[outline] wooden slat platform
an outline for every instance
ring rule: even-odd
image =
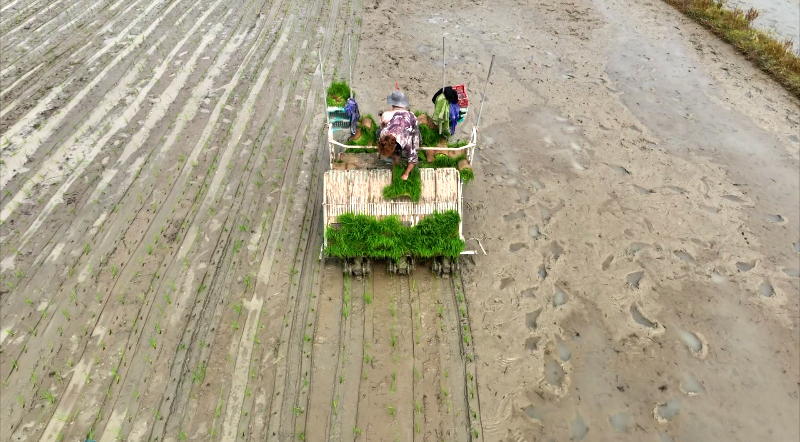
[[[329,170],[324,176],[326,221],[328,225],[337,223],[338,216],[345,213],[365,214],[381,218],[392,215],[397,215],[403,223],[416,224],[419,220],[432,213],[458,209],[458,199],[460,175],[456,168],[443,168],[441,169],[421,169],[422,195],[419,202],[412,202],[408,199],[386,200],[382,197],[383,188],[391,183],[391,170],[374,169],[368,170]]]

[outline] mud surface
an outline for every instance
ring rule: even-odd
[[[0,191],[0,440],[308,440],[668,440],[782,441],[800,438],[798,309],[800,233],[800,105],[774,83],[692,22],[659,1],[453,2],[314,1],[122,0],[13,0],[0,5]],[[325,63],[326,79],[347,77],[347,35],[353,35],[353,80],[363,113],[376,114],[397,80],[417,109],[431,110],[430,95],[441,86],[441,35],[447,36],[447,83],[466,83],[472,100],[467,123],[458,130],[464,139],[475,120],[491,54],[497,57],[482,120],[474,181],[466,186],[464,232],[469,248],[489,252],[461,262],[461,275],[437,280],[421,264],[411,277],[389,277],[382,262],[363,281],[344,277],[338,264],[318,259],[322,238],[320,178],[326,166],[319,59]]]

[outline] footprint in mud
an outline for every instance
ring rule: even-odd
[[[536,311],[530,312],[526,314],[526,324],[530,330],[535,330],[537,326],[537,322],[538,318],[541,313],[542,309],[537,309]]]
[[[633,185],[634,188],[637,193],[642,194],[651,194],[656,192],[651,189],[648,189],[637,185]]]
[[[765,281],[760,284],[760,285],[758,289],[759,294],[764,297],[771,297],[775,295],[775,292],[773,287],[769,282]]]
[[[724,194],[726,195],[722,195],[722,198],[726,199],[730,201],[741,203],[745,202],[743,199],[737,196],[728,194]]]
[[[654,412],[654,417],[658,422],[662,423],[666,423],[672,420],[676,416],[678,415],[681,409],[681,403],[679,399],[672,399],[665,403],[660,404],[655,407]]]
[[[638,324],[651,329],[657,329],[657,323],[652,321],[643,315],[639,309],[637,305],[631,305],[630,309],[631,315],[635,322]]]
[[[566,378],[566,373],[560,363],[554,359],[550,358],[545,363],[544,367],[544,371],[545,381],[552,386],[558,388],[562,387]]]
[[[533,298],[534,296],[534,292],[535,288],[534,287],[530,287],[526,289],[525,289],[520,292],[520,296],[524,298]]]
[[[508,222],[526,218],[526,213],[525,215],[524,209],[521,209],[517,211],[503,216],[504,221]]]
[[[796,278],[800,277],[800,270],[794,269],[790,269],[786,268],[782,270],[787,276],[791,277]]]
[[[586,424],[579,412],[576,412],[576,416],[574,420],[570,423],[570,436],[571,440],[579,441],[585,438],[589,431],[589,428]]]
[[[601,266],[604,271],[609,269],[610,265],[613,261],[614,259],[614,255],[608,255],[610,256],[606,257]]]
[[[537,350],[540,339],[540,337],[536,336],[531,336],[526,339],[524,343],[525,348],[529,350],[529,351],[533,351]]]
[[[705,389],[701,382],[691,373],[687,372],[684,376],[684,379],[680,386],[681,391],[688,396],[696,396],[704,393]]]
[[[609,416],[609,423],[614,430],[619,433],[627,433],[629,424],[629,416],[625,413],[619,413],[614,415]]]
[[[719,209],[717,208],[705,205],[700,205],[700,208],[707,212],[712,214],[716,214],[719,213]]]
[[[685,189],[682,188],[677,186],[666,186],[666,188],[678,194],[681,194],[686,193]]]
[[[707,352],[707,347],[703,341],[702,336],[696,333],[680,329],[678,329],[679,334],[685,345],[689,348],[693,355],[699,358],[704,358]]]
[[[674,438],[668,434],[664,433],[658,433],[659,441],[660,442],[675,442]]]
[[[558,307],[564,305],[567,301],[567,295],[564,290],[557,286],[555,288],[554,298],[553,303],[554,307]]]
[[[531,181],[531,185],[535,190],[539,191],[544,189],[545,187],[541,182],[535,179],[532,179]]]
[[[544,422],[544,413],[541,409],[537,408],[532,405],[530,405],[524,408],[523,407],[523,412],[530,418],[539,422],[542,423]]]
[[[634,242],[630,244],[629,248],[630,252],[635,253],[640,251],[646,248],[650,247],[650,245],[645,243],[638,242]]]
[[[687,252],[678,250],[679,251],[674,251],[674,255],[684,262],[694,265],[696,262],[694,258],[688,253]]]
[[[510,244],[509,249],[510,252],[515,253],[524,248],[527,248],[527,245],[524,243],[512,243],[514,244]]]
[[[564,251],[564,250],[558,242],[559,241],[553,241],[550,245],[550,252],[552,255],[553,260],[556,261],[560,258]]]
[[[518,202],[524,204],[528,202],[530,198],[531,194],[531,192],[526,189],[520,187],[520,188],[517,189],[518,197],[519,197]]]
[[[800,241],[798,242],[793,243],[793,248],[796,254],[800,254]]]
[[[785,220],[785,218],[778,214],[764,214],[763,216],[768,220],[775,223],[783,223]]]
[[[644,273],[643,271],[638,271],[630,273],[626,276],[626,280],[628,284],[637,289],[639,289],[641,280],[643,279]]]
[[[537,272],[540,279],[545,280],[548,275],[545,265],[546,264],[541,264],[538,269],[538,272]]]
[[[630,175],[631,173],[629,170],[622,166],[617,165],[613,164],[608,164],[609,167],[616,172],[623,175]]]
[[[549,209],[540,204],[537,204],[539,209],[541,218],[544,222],[548,222],[549,221],[551,217],[551,213]]]
[[[727,282],[727,278],[724,276],[716,272],[711,272],[710,279],[711,277],[712,282],[716,283],[717,284],[723,284]]]
[[[748,271],[755,267],[755,261],[750,261],[752,262],[738,262],[735,264],[738,271],[743,273]]]
[[[560,337],[556,337],[556,348],[559,358],[563,362],[568,362],[571,358],[571,352]]]
[[[511,277],[506,277],[501,279],[500,288],[501,291],[514,283],[514,279]]]
[[[530,237],[534,239],[538,239],[541,235],[540,231],[538,226],[530,226],[528,230],[528,233]]]

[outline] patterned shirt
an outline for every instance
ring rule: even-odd
[[[417,120],[412,112],[404,110],[399,110],[394,112],[386,126],[382,131],[381,134],[390,134],[394,136],[397,143],[403,150],[406,154],[409,163],[418,163],[418,151],[420,144],[420,134]]]

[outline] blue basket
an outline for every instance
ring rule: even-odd
[[[345,111],[344,108],[338,107],[328,107],[327,110],[328,114],[328,118],[334,131],[348,129],[349,131],[350,125],[350,120]]]

